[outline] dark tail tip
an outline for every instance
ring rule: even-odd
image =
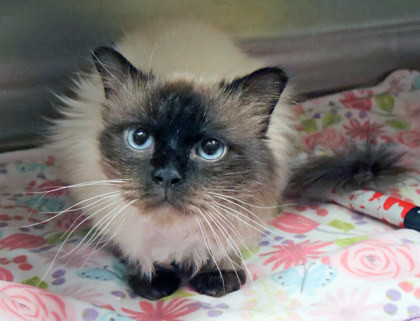
[[[334,191],[344,193],[359,189],[372,189],[378,191],[385,191],[400,181],[403,175],[410,170],[401,164],[405,153],[396,152],[391,144],[384,144],[376,145],[368,142],[365,146],[359,147],[353,146],[346,151],[332,156],[323,156],[314,158],[310,158],[301,165],[294,168],[293,172],[286,191],[286,196],[299,199],[308,200],[327,200],[327,195]]]

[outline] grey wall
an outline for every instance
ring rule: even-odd
[[[0,150],[30,146],[39,141],[39,134],[45,122],[42,118],[53,114],[50,102],[54,100],[51,92],[63,90],[73,72],[88,62],[89,49],[101,44],[147,19],[160,15],[202,18],[210,21],[226,30],[250,53],[266,58],[269,63],[282,65],[294,75],[298,90],[304,92],[334,89],[372,82],[391,70],[399,68],[420,68],[420,0],[363,0],[293,0],[226,1],[218,0],[187,1],[183,0],[152,0],[124,1],[96,0],[84,1],[0,0]]]

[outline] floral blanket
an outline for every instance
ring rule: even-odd
[[[53,155],[43,148],[0,155],[0,320],[49,320],[113,321],[132,320],[177,321],[186,320],[278,320],[357,321],[420,320],[420,233],[413,230],[401,229],[335,204],[322,204],[286,208],[272,220],[258,245],[246,257],[247,266],[253,277],[241,290],[220,298],[198,295],[185,286],[171,296],[159,301],[151,302],[134,295],[123,281],[124,267],[105,249],[84,246],[80,242],[90,229],[80,218],[80,212],[69,210],[66,215],[54,215],[69,206],[69,192],[64,188],[45,195],[41,192],[66,185],[57,178]],[[379,141],[394,142],[412,152],[420,151],[420,72],[402,70],[394,73],[376,87],[349,91],[309,101],[295,107],[302,139],[302,150],[309,154],[335,148],[349,138],[357,141],[373,135]],[[413,175],[407,182],[392,189],[389,195],[420,205],[420,176]],[[66,231],[80,222],[77,232],[70,236]]]

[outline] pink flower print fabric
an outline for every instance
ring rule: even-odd
[[[50,151],[41,148],[0,155],[0,320],[15,321],[41,320],[68,321],[129,321],[189,321],[193,320],[302,321],[399,321],[420,319],[420,233],[412,230],[402,229],[336,204],[312,204],[287,207],[269,222],[258,244],[242,253],[246,263],[248,282],[238,291],[221,298],[212,298],[199,295],[186,286],[167,298],[152,302],[136,296],[124,280],[124,266],[108,251],[92,245],[84,247],[80,242],[91,229],[80,211],[69,211],[64,215],[54,216],[72,205],[71,196],[65,182],[61,181]],[[372,135],[378,143],[385,142],[394,143],[416,160],[420,154],[420,74],[416,71],[401,70],[394,73],[378,85],[367,89],[353,90],[315,99],[293,107],[297,120],[302,152],[306,154],[327,154],[334,150],[345,148],[349,140],[360,142]],[[393,188],[388,194],[402,200],[420,205],[420,175],[413,174],[406,182]],[[68,229],[80,224],[79,228],[69,236]],[[45,190],[54,190],[44,195]]]

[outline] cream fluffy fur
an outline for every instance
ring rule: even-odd
[[[178,22],[174,23],[159,23],[143,28],[141,32],[128,34],[116,47],[133,65],[145,72],[151,71],[156,74],[167,79],[187,79],[205,83],[212,83],[245,75],[264,66],[262,61],[248,57],[236,47],[230,39],[212,27],[198,22]],[[98,145],[98,137],[103,127],[101,116],[101,105],[105,100],[103,86],[96,71],[89,77],[76,80],[77,99],[61,97],[65,119],[56,121],[51,134],[52,145],[58,162],[62,169],[63,177],[69,184],[78,184],[94,181],[109,180],[102,171],[100,163],[101,157]],[[142,272],[149,276],[153,270],[153,263],[168,264],[172,262],[189,262],[198,268],[210,258],[194,217],[184,217],[170,226],[159,226],[148,216],[137,214],[138,209],[127,205],[108,226],[101,227],[106,238],[111,238],[133,262],[141,262]],[[268,132],[269,142],[279,165],[278,180],[282,187],[287,181],[287,164],[290,154],[292,131],[288,106],[280,101],[273,114]],[[71,189],[77,200],[82,201],[100,194],[117,191],[116,186],[101,184],[97,185],[76,187]],[[238,226],[238,231],[244,237],[239,244],[249,244],[255,242],[259,235],[258,231]],[[224,266],[226,253],[234,251],[229,244],[224,244],[225,249],[221,249],[215,244],[210,244],[216,260]],[[98,225],[114,207],[110,206],[93,216],[93,222]],[[115,201],[122,207],[127,202],[120,196],[109,198]],[[96,199],[81,204],[84,206],[92,204]]]

